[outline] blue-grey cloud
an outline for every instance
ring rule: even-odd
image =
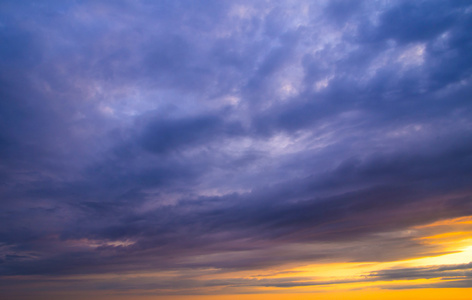
[[[386,261],[435,253],[443,250],[419,242],[413,237],[382,238],[383,247],[370,247],[380,233],[397,231],[443,219],[471,215],[472,143],[472,108],[470,104],[472,67],[471,5],[467,1],[377,2],[330,1],[325,4],[306,1],[242,2],[206,1],[128,1],[24,2],[2,1],[0,9],[0,275],[37,275],[52,276],[177,269],[217,268],[221,270],[254,269],[294,262],[336,259],[350,261]],[[382,278],[408,276],[429,278],[443,269],[381,271],[370,277]],[[319,243],[335,244],[331,250],[284,249],[288,244],[310,247]],[[289,286],[295,283],[275,282],[266,286]],[[212,259],[198,261],[191,258],[212,255]],[[202,284],[186,281],[190,287]]]

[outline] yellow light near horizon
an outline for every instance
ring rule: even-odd
[[[472,262],[472,239],[470,239],[468,245],[470,245],[463,248],[458,249],[454,250],[458,252],[454,253],[446,254],[433,257],[429,257],[417,259],[409,261],[413,266],[441,265],[462,264]]]
[[[376,242],[375,238],[407,238],[425,246],[424,257],[409,258],[380,262],[373,261],[365,262],[327,261],[316,263],[311,261],[292,263],[259,269],[229,270],[206,268],[177,269],[165,271],[115,274],[73,275],[43,281],[44,277],[26,276],[25,280],[30,279],[38,279],[36,285],[30,285],[32,291],[47,287],[57,291],[46,295],[35,294],[34,299],[59,300],[63,299],[112,300],[198,300],[202,299],[237,300],[269,299],[274,300],[318,300],[339,299],[343,300],[372,299],[412,299],[433,300],[446,299],[461,300],[470,299],[472,288],[424,288],[430,284],[443,283],[449,280],[438,277],[407,280],[386,280],[376,276],[376,272],[401,268],[418,268],[469,263],[472,259],[472,218],[467,217],[440,221],[395,232],[389,232],[375,235],[373,240],[367,240],[367,244]],[[74,291],[74,296],[70,297],[70,292],[59,292],[62,286],[71,282],[114,283],[118,282],[145,283],[164,281],[180,281],[182,277],[194,280],[192,288],[171,288],[150,290],[92,291],[88,292]],[[311,244],[305,248],[300,244],[292,244],[283,249],[307,251],[315,248]],[[324,251],[331,248],[342,249],[343,244],[326,244],[319,245]],[[226,283],[215,286],[205,285],[211,280],[221,280]],[[277,287],[278,282],[294,283],[294,287]],[[363,245],[364,241],[356,241],[355,245]],[[268,286],[262,286],[266,281]]]
[[[442,300],[446,299],[457,300],[469,300],[472,293],[472,288],[449,288],[447,289],[419,289],[397,290],[389,290],[375,289],[359,290],[323,293],[291,293],[275,294],[271,293],[253,294],[214,295],[202,295],[164,296],[144,296],[139,300],[334,300],[376,300],[380,299],[385,300],[396,300],[400,299],[405,300]],[[116,298],[110,297],[105,299],[101,298],[96,300],[110,300],[114,299],[123,300],[130,300],[136,298]]]
[[[409,264],[413,266],[432,265],[465,264],[472,261],[472,217],[465,217],[443,220],[422,226],[414,227],[417,229],[427,229],[432,231],[432,235],[419,237],[417,240],[427,244],[441,246],[442,250],[447,253],[440,255],[409,260]]]

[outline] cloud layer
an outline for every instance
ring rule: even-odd
[[[38,275],[55,276],[213,269],[223,272],[252,270],[310,261],[384,262],[440,253],[443,249],[419,242],[415,236],[400,236],[396,233],[435,221],[472,215],[472,80],[472,7],[468,1],[392,1],[240,1],[41,1],[1,1],[0,10],[0,276]],[[370,274],[369,280],[454,275],[462,271],[470,287],[470,264],[453,268],[394,269]],[[202,285],[189,280],[179,282],[177,289]],[[293,283],[266,283],[258,286],[285,286]],[[148,283],[153,289],[166,288]]]

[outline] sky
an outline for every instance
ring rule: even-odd
[[[420,0],[416,1],[280,0],[208,0],[24,1],[0,0],[0,298],[16,300],[45,299],[99,300],[298,299],[468,299],[472,290],[472,7],[471,1]]]

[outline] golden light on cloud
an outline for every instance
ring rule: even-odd
[[[313,264],[301,264],[294,267],[280,268],[272,273],[258,269],[258,275],[251,274],[246,271],[245,278],[256,279],[263,288],[249,287],[250,290],[261,292],[261,291],[278,293],[282,292],[320,292],[325,293],[337,291],[348,291],[370,289],[414,289],[450,283],[456,280],[468,279],[461,275],[461,270],[471,269],[472,265],[468,265],[472,260],[472,226],[471,217],[461,218],[444,220],[426,225],[413,227],[400,233],[389,233],[381,236],[410,236],[412,240],[424,246],[423,256],[408,257],[408,253],[405,253],[404,258],[399,260],[379,261],[347,262],[336,261]],[[444,267],[448,270],[460,270],[455,273],[447,272],[441,273]],[[394,273],[398,270],[399,274]]]
[[[472,33],[472,1],[233,0],[109,1],[0,0],[0,300],[272,299],[461,299],[472,287]]]
[[[184,300],[189,299],[275,299],[354,299],[415,299],[421,294],[423,299],[442,299],[446,295],[454,295],[454,299],[467,299],[466,295],[472,290],[461,284],[470,279],[472,251],[472,225],[471,218],[460,218],[444,220],[426,225],[413,227],[403,232],[377,235],[377,237],[408,236],[425,247],[424,257],[407,257],[407,252],[402,259],[381,261],[351,261],[329,260],[316,263],[301,261],[284,265],[248,270],[225,270],[209,268],[152,272],[71,276],[64,277],[60,279],[24,276],[25,280],[30,281],[29,289],[32,291],[47,287],[55,289],[67,282],[74,289],[90,281],[99,286],[112,286],[118,282],[127,287],[136,286],[129,292],[116,294],[112,289],[108,293],[95,294],[96,299],[151,299],[155,300],[164,299]],[[158,283],[154,289],[141,289]],[[57,299],[61,297],[59,292]]]

